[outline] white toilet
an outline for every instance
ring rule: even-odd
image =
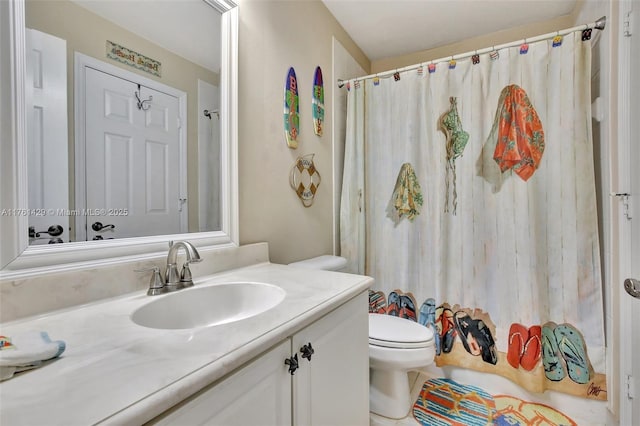
[[[434,362],[435,354],[435,344],[432,331],[417,322],[385,314],[369,314],[369,351],[370,373],[370,411],[374,413],[388,418],[399,419],[407,416],[412,406],[408,376],[408,371],[426,367]]]
[[[408,371],[426,367],[434,362],[435,354],[435,344],[432,331],[416,322],[385,314],[369,314],[369,356],[370,378],[370,412],[389,418],[398,419],[407,417],[412,405],[408,377]],[[342,257],[326,255],[289,264],[293,266],[322,270],[343,271],[348,261]]]

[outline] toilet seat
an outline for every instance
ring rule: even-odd
[[[429,329],[413,321],[385,314],[377,314],[369,313],[369,344],[375,346],[388,348],[407,349],[412,349],[423,348],[434,345],[433,332]]]

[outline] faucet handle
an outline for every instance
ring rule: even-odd
[[[192,274],[189,267],[189,261],[186,261],[183,265],[181,273],[180,280],[181,283],[184,288],[193,286]]]
[[[156,266],[149,268],[137,269],[133,271],[138,272],[144,272],[153,271],[152,275],[149,282],[149,287],[147,295],[156,295],[164,293],[166,290],[164,281],[160,272],[160,268]]]

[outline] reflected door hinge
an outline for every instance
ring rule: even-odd
[[[633,11],[630,11],[625,14],[623,25],[623,33],[625,37],[630,37],[633,33]]]
[[[633,376],[629,375],[626,376],[627,397],[629,399],[634,399],[635,397],[635,386],[633,380]]]
[[[182,125],[181,122],[181,118],[179,117],[177,117],[177,128],[180,129],[181,129]]]
[[[628,193],[612,193],[609,195],[617,197],[622,202],[623,206],[623,213],[627,220],[631,220],[632,218],[632,212],[631,195]]]
[[[187,198],[179,198],[179,203],[178,212],[182,212],[183,211],[183,207],[186,202],[187,202]]]

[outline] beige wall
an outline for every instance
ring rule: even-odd
[[[76,51],[183,91],[187,93],[187,114],[188,118],[187,141],[189,220],[189,230],[198,232],[198,173],[197,168],[198,164],[197,113],[197,78],[218,86],[220,75],[187,60],[102,18],[67,0],[27,0],[26,5],[26,26],[67,40],[68,102],[70,153],[69,163],[73,168],[74,113],[73,88],[74,53]],[[124,46],[161,62],[162,66],[162,76],[158,77],[106,58],[106,44],[107,40]],[[70,187],[71,205],[73,205],[74,189]]]
[[[320,1],[285,1],[239,0],[239,188],[240,244],[264,241],[269,243],[271,261],[279,263],[287,263],[304,258],[333,253],[332,240],[333,196],[331,94],[330,85],[335,83],[337,76],[332,75],[332,35],[336,38],[368,72],[370,66],[369,61]],[[289,173],[296,157],[315,152],[315,164],[321,175],[322,181],[312,206],[305,208],[289,185]],[[283,118],[283,94],[286,75],[290,66],[294,66],[298,80],[301,124],[298,149],[289,149],[284,141]],[[322,68],[325,87],[325,124],[323,137],[318,137],[313,133],[311,109],[312,82],[314,70],[318,65]]]
[[[572,14],[561,17],[533,24],[523,25],[519,27],[492,33],[464,40],[444,46],[403,55],[372,61],[371,66],[371,72],[376,73],[445,57],[481,49],[559,30],[574,26],[574,18]]]

